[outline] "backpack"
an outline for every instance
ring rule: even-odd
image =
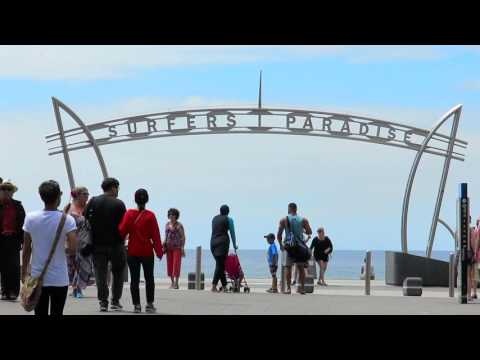
[[[92,241],[91,236],[91,228],[89,223],[87,219],[83,218],[79,222],[77,226],[77,243],[78,249],[80,253],[83,257],[88,257],[93,251]]]
[[[286,220],[286,237],[284,245],[285,250],[287,251],[288,255],[295,259],[296,262],[307,262],[311,257],[311,251],[303,240],[296,238],[292,228],[291,228],[289,220],[287,215]]]
[[[79,252],[83,257],[87,257],[93,253],[93,244],[92,240],[93,236],[92,231],[92,224],[94,216],[94,203],[95,197],[92,197],[90,201],[90,206],[87,206],[87,211],[84,215],[84,218],[77,230],[77,235],[79,238]]]

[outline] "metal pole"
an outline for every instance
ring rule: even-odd
[[[467,304],[467,283],[468,279],[467,272],[467,252],[469,236],[469,200],[467,192],[467,183],[461,183],[460,186],[459,197],[457,201],[457,223],[458,239],[460,250],[459,248],[458,274],[458,302],[462,304]]]
[[[201,290],[201,260],[202,250],[201,246],[197,246],[196,251],[196,282],[195,289],[197,290]]]
[[[286,258],[285,260],[286,255],[286,251],[282,251],[281,254],[282,255],[281,260],[281,292],[284,293],[286,289],[286,285],[285,267]]]
[[[452,252],[449,256],[449,297],[454,297],[454,292],[455,274],[455,254],[453,253]]]
[[[371,251],[367,251],[366,254],[365,276],[365,295],[370,295],[370,288],[371,268]]]

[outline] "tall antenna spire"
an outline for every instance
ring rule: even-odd
[[[262,105],[262,70],[260,70],[260,74],[259,87],[258,104],[258,108],[261,109]]]

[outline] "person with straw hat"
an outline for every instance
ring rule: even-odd
[[[19,295],[20,287],[20,251],[23,245],[23,227],[25,216],[25,211],[21,202],[13,199],[13,194],[19,189],[10,181],[0,182],[0,265],[1,287],[1,299],[6,300],[15,301]]]

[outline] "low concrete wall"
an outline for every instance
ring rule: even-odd
[[[393,285],[402,286],[403,280],[407,277],[421,277],[423,280],[423,286],[443,286],[448,287],[449,273],[449,264],[448,262],[416,255],[401,253],[403,252],[385,251],[385,282],[389,285]]]

